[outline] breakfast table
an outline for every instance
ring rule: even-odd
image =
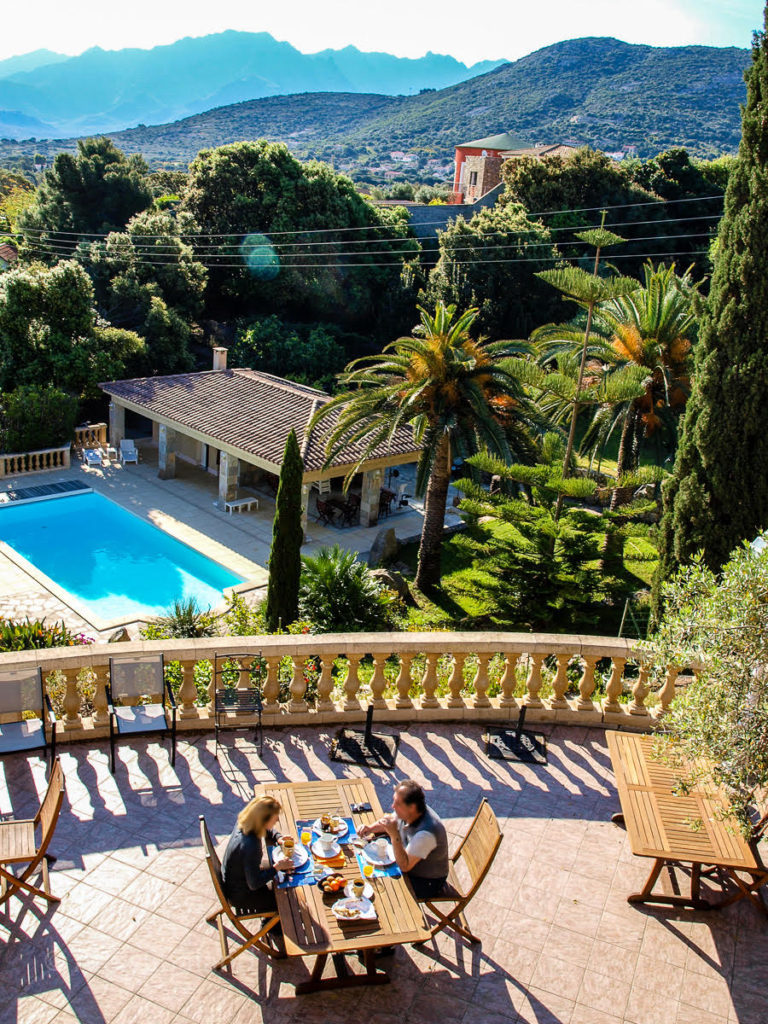
[[[292,876],[276,886],[276,895],[287,956],[316,956],[310,978],[296,986],[297,994],[350,986],[387,984],[391,978],[376,967],[376,950],[382,947],[426,941],[429,937],[421,909],[404,877],[395,866],[377,868],[369,881],[372,888],[373,919],[346,920],[335,915],[333,907],[345,894],[321,891],[313,870]],[[367,778],[257,785],[256,795],[269,795],[280,801],[282,808],[278,827],[284,836],[292,836],[299,848],[302,833],[323,815],[334,814],[347,823],[345,834],[338,837],[340,851],[332,863],[334,871],[350,882],[361,876],[362,853],[351,842],[359,828],[380,818],[383,812],[371,781]],[[353,974],[347,965],[346,955],[359,953],[365,967],[365,973]],[[322,978],[329,955],[335,968],[335,977]],[[354,812],[353,805],[368,805],[370,810]],[[311,850],[316,850],[317,832],[313,832]]]

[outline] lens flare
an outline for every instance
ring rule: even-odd
[[[256,279],[264,281],[272,280],[279,274],[280,268],[279,256],[266,236],[258,233],[251,233],[245,236],[240,246],[240,253],[247,268]]]

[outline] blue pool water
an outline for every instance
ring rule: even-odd
[[[78,606],[104,620],[123,618],[145,618],[163,613],[175,600],[195,598],[201,608],[222,604],[222,589],[244,582],[241,578],[193,549],[98,494],[89,493],[9,506],[0,509],[0,539],[71,595]]]

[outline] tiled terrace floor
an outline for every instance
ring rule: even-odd
[[[765,1024],[768,969],[768,920],[745,902],[713,914],[630,907],[625,897],[644,877],[648,864],[632,857],[624,833],[608,821],[618,805],[602,731],[553,730],[548,767],[513,766],[485,760],[480,727],[414,726],[403,734],[397,774],[421,778],[454,837],[461,834],[482,795],[489,797],[506,833],[501,852],[468,916],[483,943],[477,948],[446,936],[422,950],[402,947],[390,963],[393,985],[296,997],[291,984],[308,973],[302,961],[281,961],[272,967],[248,952],[236,960],[232,978],[210,972],[219,955],[216,932],[204,922],[212,896],[198,836],[198,814],[204,813],[219,841],[227,836],[239,808],[258,780],[324,778],[363,771],[330,764],[326,752],[327,736],[309,731],[267,733],[263,763],[242,735],[215,762],[212,736],[180,741],[175,771],[160,746],[122,747],[116,777],[109,775],[105,746],[62,748],[68,791],[54,843],[59,859],[51,876],[54,891],[64,898],[58,907],[13,900],[0,917],[0,1024],[112,1024],[163,1024],[192,1021],[202,1024],[352,1024],[454,1022],[552,1024]],[[0,813],[31,814],[44,787],[44,766],[39,759],[5,758],[0,786]],[[392,775],[373,772],[383,803],[389,799]]]

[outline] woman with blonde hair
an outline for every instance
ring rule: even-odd
[[[239,813],[222,861],[222,876],[224,891],[230,903],[239,911],[256,913],[276,909],[276,903],[272,883],[277,871],[290,871],[293,866],[291,860],[281,857],[272,862],[270,858],[270,850],[278,844],[281,834],[275,829],[282,805],[270,796],[260,796],[251,800]]]

